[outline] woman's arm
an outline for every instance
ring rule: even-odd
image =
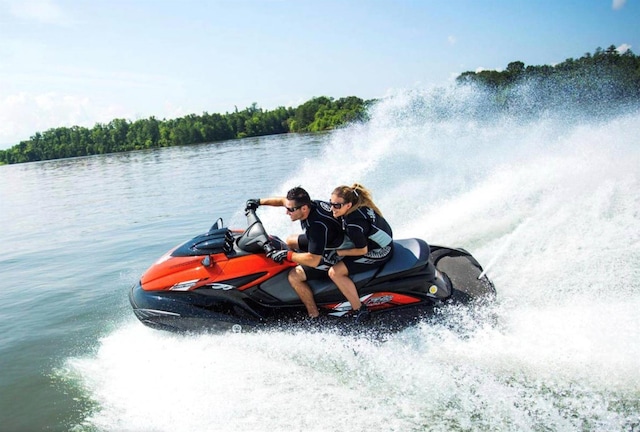
[[[367,238],[366,234],[370,229],[370,224],[365,219],[351,216],[347,216],[346,221],[347,221],[345,233],[353,243],[355,247],[347,249],[340,249],[335,252],[340,256],[360,256],[365,255],[368,251]]]
[[[316,267],[320,264],[322,260],[322,256],[313,254],[308,252],[293,252],[290,256],[289,260],[298,264],[304,265],[310,267]]]
[[[344,249],[340,249],[336,250],[336,254],[339,256],[360,256],[364,255],[368,252],[368,248],[369,247],[365,246],[361,248]]]

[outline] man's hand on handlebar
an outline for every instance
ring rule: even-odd
[[[247,212],[251,210],[255,210],[254,211],[260,206],[260,200],[259,198],[257,199],[249,199],[246,201],[245,212]]]

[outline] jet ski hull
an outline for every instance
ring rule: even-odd
[[[420,238],[396,241],[393,260],[381,270],[353,276],[362,300],[371,311],[371,319],[358,327],[383,327],[389,329],[400,329],[434,313],[435,308],[452,303],[468,303],[479,300],[492,299],[495,295],[494,284],[484,275],[481,265],[466,250],[427,245]],[[134,285],[129,292],[129,298],[135,314],[142,323],[153,328],[172,331],[242,332],[263,329],[308,325],[305,309],[287,281],[288,268],[266,280],[242,291],[225,284],[211,284],[189,291],[145,290],[141,281]],[[322,325],[349,327],[353,320],[349,314],[350,305],[329,279],[310,283],[314,296],[323,316]]]

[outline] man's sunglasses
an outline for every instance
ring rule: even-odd
[[[329,205],[334,208],[337,209],[341,209],[341,208],[345,203],[337,203],[329,202]]]
[[[285,206],[285,210],[286,208],[287,212],[292,213],[296,211],[302,207],[303,206],[298,206],[290,208]]]

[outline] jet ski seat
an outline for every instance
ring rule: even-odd
[[[424,240],[415,238],[394,240],[394,246],[393,255],[390,261],[386,263],[378,274],[376,278],[383,278],[387,276],[394,275],[415,269],[424,267],[428,263],[430,252],[430,247]]]
[[[350,275],[356,286],[366,283],[373,277],[381,281],[398,277],[400,275],[411,272],[415,269],[422,268],[429,263],[430,247],[423,239],[411,238],[405,239],[394,240],[394,248],[391,260],[384,265],[381,269],[374,269],[352,275]]]

